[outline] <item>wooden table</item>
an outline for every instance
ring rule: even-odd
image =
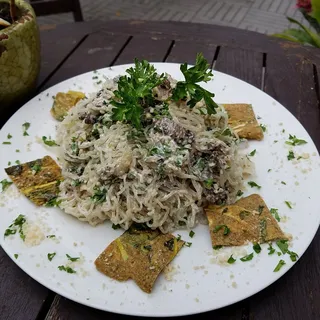
[[[47,26],[42,28],[42,66],[37,88],[38,92],[70,77],[95,69],[132,62],[135,57],[154,62],[184,62],[193,63],[197,52],[202,52],[215,69],[237,77],[263,90],[281,103],[297,117],[307,130],[320,149],[320,116],[318,71],[320,66],[320,49],[305,48],[292,43],[282,42],[257,33],[223,27],[195,24],[166,22],[114,21],[105,23],[100,22],[71,24],[60,26]],[[320,236],[319,232],[305,254],[285,276],[266,289],[252,297],[228,307],[190,318],[203,319],[208,316],[212,319],[244,320],[248,319],[263,320],[269,319],[276,320],[309,320],[320,319]],[[0,319],[20,320],[65,319],[85,320],[94,319],[131,319],[125,316],[98,311],[78,304],[53,293],[29,277],[14,264],[0,248]],[[19,106],[18,104],[1,116],[0,125],[3,125]]]

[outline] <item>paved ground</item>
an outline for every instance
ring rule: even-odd
[[[286,16],[290,16],[302,22],[302,15],[295,8],[296,0],[80,0],[85,21],[97,19],[101,20],[126,19],[138,19],[168,21],[182,21],[212,24],[229,26],[246,29],[268,34],[282,31],[289,26]],[[71,14],[64,14],[53,16],[41,17],[38,19],[40,24],[45,24],[71,22],[73,19]]]

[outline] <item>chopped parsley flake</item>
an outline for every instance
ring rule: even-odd
[[[217,225],[213,230],[214,233],[217,233],[219,230],[224,229],[223,233],[225,236],[229,234],[230,230],[226,225]]]
[[[80,259],[80,257],[72,257],[68,254],[66,254],[67,257],[70,261],[74,262]]]
[[[269,252],[268,255],[272,255],[275,251],[275,250],[270,243],[268,248]]]
[[[289,161],[295,158],[294,152],[290,150],[287,156],[287,158]]]
[[[284,142],[286,143],[286,144],[294,146],[306,144],[307,142],[307,141],[300,139],[299,139],[294,135],[289,134],[289,141]]]
[[[184,246],[185,245],[187,247],[191,247],[192,243],[190,242],[185,242]]]
[[[254,242],[253,249],[257,254],[261,252],[261,247],[259,243],[255,243]]]
[[[281,184],[286,185],[286,182],[282,181],[281,180]]]
[[[237,197],[241,197],[243,194],[244,193],[240,190],[239,189],[236,195]]]
[[[213,179],[208,179],[204,181],[205,186],[207,189],[211,189],[212,185],[213,185],[214,181]]]
[[[283,254],[287,253],[288,251],[288,240],[280,240],[276,241],[276,243],[279,248]]]
[[[16,149],[15,152],[20,152],[20,150],[18,149]]]
[[[61,265],[62,266],[58,266],[58,268],[60,271],[64,271],[71,274],[76,273],[76,271],[70,267],[69,266],[65,266]]]
[[[47,238],[56,238],[56,236],[54,235],[48,235]]]
[[[2,192],[4,192],[12,183],[13,185],[13,182],[6,180],[8,179],[2,179],[4,180],[0,181],[1,187],[2,185]]]
[[[274,208],[271,208],[270,211],[271,214],[275,216],[274,217],[279,223],[280,221],[280,217],[278,213],[278,209]]]
[[[31,170],[35,172],[33,173],[39,173],[37,172],[41,171],[41,165],[40,165],[37,163],[31,167]]]
[[[255,149],[249,153],[249,157],[250,155],[251,157],[255,155],[256,153],[256,149]]]
[[[7,136],[7,139],[11,139],[12,137],[13,136],[9,133]]]
[[[29,136],[28,132],[27,131],[30,127],[31,124],[28,122],[24,122],[26,123],[22,124],[23,130],[23,136]]]
[[[16,160],[15,163],[19,165],[20,164],[22,163],[18,160]]]
[[[279,140],[274,140],[274,143],[277,143],[278,141]]]
[[[98,79],[98,76],[93,76],[92,78],[93,80]]]
[[[11,145],[11,142],[7,141],[3,141],[5,142],[2,142],[2,144],[7,145]]]
[[[11,165],[11,161],[9,161],[8,164],[9,167]]]
[[[233,258],[233,255],[231,255],[227,261],[229,264],[232,264],[237,260]]]
[[[249,181],[248,184],[250,187],[257,187],[259,189],[262,187],[253,181]]]
[[[49,137],[49,140],[46,136],[42,136],[42,139],[44,143],[45,144],[51,147],[54,146],[60,146],[54,141],[56,140],[51,140]]]
[[[260,124],[260,126],[263,132],[266,132],[266,126],[262,124]]]
[[[285,203],[291,210],[292,208],[292,206],[291,202],[287,201],[285,201]]]
[[[4,237],[15,234],[18,231],[20,235],[20,237],[23,241],[25,240],[25,236],[23,233],[22,227],[26,220],[25,216],[20,214],[6,230],[5,229]]]
[[[121,225],[117,224],[112,224],[112,229],[116,230],[121,228]]]
[[[189,237],[193,238],[193,237],[195,234],[195,232],[191,230],[189,233]]]
[[[19,255],[18,254],[14,254],[15,259],[17,259]]]
[[[296,261],[298,257],[297,253],[290,251],[288,251],[288,253],[290,256],[291,261],[294,262]]]
[[[222,248],[222,245],[217,245],[213,246],[214,251],[215,250],[218,250]]]
[[[246,262],[252,260],[254,255],[253,253],[250,254],[239,259],[243,262]]]
[[[277,272],[286,264],[284,260],[280,260],[279,262],[273,271],[273,272]]]
[[[93,188],[95,189],[95,193],[94,194],[91,198],[91,200],[95,202],[96,203],[101,203],[105,201],[106,199],[107,190],[103,188],[101,189],[97,187]]]
[[[59,206],[62,201],[63,200],[56,200],[59,198],[55,197],[51,199],[44,205],[47,207],[59,207]]]
[[[51,261],[52,261],[52,260],[56,254],[55,252],[53,253],[48,253],[47,256],[48,260]]]
[[[264,207],[264,206],[259,205],[258,210],[259,214],[262,214]]]

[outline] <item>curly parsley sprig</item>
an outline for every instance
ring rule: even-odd
[[[135,59],[135,67],[127,69],[126,72],[130,75],[120,76],[118,83],[118,90],[114,91],[115,98],[110,102],[114,106],[113,113],[113,120],[120,121],[125,121],[132,124],[136,128],[141,128],[141,119],[143,112],[143,106],[152,104],[154,100],[152,93],[152,89],[161,84],[165,78],[164,74],[158,75],[154,66],[149,64],[146,60],[140,60]]]
[[[212,70],[209,69],[209,65],[206,60],[203,56],[202,53],[198,53],[196,59],[196,65],[188,69],[187,63],[181,64],[180,69],[183,74],[185,78],[185,81],[179,81],[176,86],[173,92],[172,99],[175,101],[190,99],[187,104],[191,107],[195,106],[197,102],[201,101],[203,99],[206,105],[208,114],[215,114],[216,112],[215,108],[219,107],[212,99],[215,95],[203,88],[197,83],[202,82],[208,82],[213,77]]]

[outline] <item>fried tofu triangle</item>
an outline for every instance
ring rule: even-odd
[[[30,200],[39,206],[43,205],[58,195],[59,190],[58,186],[60,181],[64,179],[61,174],[61,169],[53,159],[49,156],[46,156],[41,159],[9,167],[5,169],[6,172],[20,191]]]
[[[81,100],[85,98],[85,94],[81,92],[75,91],[68,91],[67,93],[59,92],[55,96],[53,105],[51,111],[52,116],[58,121],[62,121],[67,114],[69,110],[73,107]]]
[[[263,131],[256,119],[254,112],[250,104],[223,104],[223,108],[224,107],[229,117],[228,123],[230,126],[238,135],[241,138],[256,140],[263,140]]]
[[[212,243],[213,246],[239,246],[247,243],[247,241],[261,243],[282,239],[286,239],[286,237],[280,228],[277,222],[273,217],[263,199],[258,194],[254,194],[239,200],[233,205],[217,206],[209,206],[205,211],[209,222],[209,226]]]
[[[169,234],[163,234],[158,230],[152,230],[148,228],[143,224],[134,224],[124,233],[110,244],[98,257],[95,262],[97,270],[114,279],[120,281],[126,281],[132,278],[140,288],[147,293],[151,293],[154,284],[158,276],[168,264],[172,261],[184,244],[184,241],[180,240]]]

